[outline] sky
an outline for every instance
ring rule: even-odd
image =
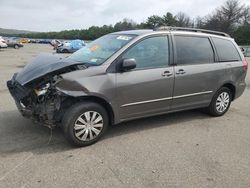
[[[0,28],[17,29],[36,31],[58,31],[72,29],[85,29],[93,25],[101,26],[105,24],[107,25],[111,24],[113,25],[117,22],[122,20],[125,18],[131,19],[138,23],[146,20],[150,15],[158,15],[163,16],[167,11],[176,14],[181,11],[187,14],[191,17],[194,18],[198,16],[204,16],[210,13],[225,2],[225,0],[0,0]],[[250,5],[250,0],[239,0],[243,4]]]

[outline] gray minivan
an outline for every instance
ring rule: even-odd
[[[195,108],[204,108],[213,116],[220,116],[226,113],[232,101],[241,96],[246,86],[245,81],[248,65],[241,51],[233,39],[224,33],[206,30],[185,28],[164,27],[156,30],[135,30],[118,32],[106,35],[90,43],[67,58],[49,54],[41,54],[31,63],[25,66],[19,73],[15,73],[12,79],[7,82],[9,90],[16,102],[17,107],[23,116],[28,117],[49,127],[61,126],[69,142],[77,146],[85,146],[96,142],[104,133],[110,125],[134,119]]]

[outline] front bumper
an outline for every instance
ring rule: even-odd
[[[59,112],[61,102],[61,98],[55,93],[52,94],[52,96],[44,96],[46,95],[40,96],[44,99],[42,101],[38,99],[38,97],[33,90],[24,86],[23,86],[17,82],[15,78],[17,74],[14,74],[13,78],[11,80],[7,81],[7,86],[10,92],[10,93],[14,99],[17,107],[19,111],[24,117],[29,118],[46,126],[53,127],[55,126],[59,116],[58,112]]]
[[[16,72],[12,78],[11,80],[7,81],[7,86],[9,90],[10,93],[15,101],[17,107],[20,113],[25,117],[31,117],[32,115],[32,110],[27,108],[23,103],[22,99],[23,100],[28,96],[30,92],[29,89],[26,88],[21,85],[17,82],[16,83],[15,78],[17,74]]]

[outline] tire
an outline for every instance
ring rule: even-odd
[[[100,105],[96,103],[92,102],[82,102],[72,106],[72,107],[67,110],[62,120],[62,126],[65,138],[73,145],[78,147],[87,146],[93,144],[99,140],[107,130],[109,124],[109,120],[108,115],[105,109]],[[91,138],[92,135],[92,140]]]
[[[14,48],[17,49],[20,47],[18,45],[14,45]]]
[[[231,90],[226,87],[222,87],[216,92],[208,108],[207,109],[208,113],[212,116],[214,116],[216,117],[224,115],[228,110],[231,104],[232,98],[232,94]]]
[[[66,49],[64,49],[63,48],[62,53],[68,53],[70,52]]]

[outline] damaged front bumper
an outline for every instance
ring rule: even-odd
[[[11,94],[15,101],[17,107],[19,111],[24,117],[32,119],[36,122],[38,122],[50,127],[52,127],[56,125],[56,113],[59,111],[61,102],[61,97],[58,95],[54,94],[54,93],[49,95],[37,96],[33,89],[23,86],[16,81],[15,79],[17,74],[14,74],[14,75],[11,80],[7,81],[7,86]]]
[[[16,78],[17,73],[15,73],[12,79],[8,81],[7,82],[7,86],[9,90],[10,93],[14,99],[17,107],[20,113],[25,117],[31,117],[32,115],[32,111],[31,109],[27,109],[24,104],[23,104],[21,100],[27,96],[29,95],[29,90],[28,90],[15,81],[15,76]]]

